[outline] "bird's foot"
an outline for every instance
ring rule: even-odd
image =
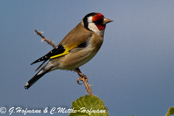
[[[84,78],[80,77],[77,79],[77,82],[79,85],[84,84],[79,82],[84,80],[81,80]]]
[[[79,82],[81,81],[85,82],[84,81],[88,82],[88,78],[85,76],[87,75],[85,75],[81,72],[79,68],[74,69],[75,73],[76,71],[80,77],[77,79],[77,83],[80,85],[83,84]]]
[[[79,82],[81,81],[88,81],[88,77],[87,79],[86,75],[82,74],[84,73],[79,73],[79,77],[80,76],[77,80],[77,82],[79,85],[83,84]]]

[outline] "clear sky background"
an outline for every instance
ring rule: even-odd
[[[103,45],[97,55],[89,62],[81,67],[82,72],[88,76],[90,85],[93,85],[92,92],[103,100],[109,112],[110,116],[130,116],[134,114],[136,116],[163,116],[167,113],[168,108],[174,106],[174,20],[174,0],[92,0],[84,1],[80,0],[64,1],[53,0],[21,1],[23,0],[9,1],[0,1],[0,41],[1,39],[0,50],[1,57],[0,64],[0,107],[5,107],[8,109],[12,107],[19,107],[31,109],[43,109],[46,107],[65,107],[70,108],[72,102],[78,98],[87,94],[84,85],[78,85],[76,82],[78,76],[75,72],[67,71],[57,70],[47,74],[28,90],[23,89],[25,84],[36,72],[34,70],[38,67],[40,63],[31,66],[30,63],[45,54],[53,48],[51,46],[47,46],[45,42],[41,43],[41,39],[38,35],[34,34],[34,30],[44,31],[43,35],[48,39],[52,38],[57,45],[67,33],[78,24],[87,13],[94,12],[98,12],[115,21],[107,25],[105,32]],[[38,116],[49,115],[48,114],[32,114]],[[13,114],[13,116],[23,116],[23,114]],[[67,114],[53,114],[66,116]],[[8,115],[7,112],[4,116]]]

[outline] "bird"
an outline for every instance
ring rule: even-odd
[[[106,26],[106,24],[113,21],[113,20],[104,17],[104,15],[100,13],[96,12],[92,12],[88,14],[87,15],[66,35],[58,45],[49,52],[43,56],[31,63],[31,65],[42,61],[44,64],[47,60],[48,61],[32,78],[28,81],[24,87],[26,89],[28,89],[37,81],[43,76],[47,73],[57,69],[64,70],[68,70],[72,71],[77,72],[79,76],[83,78],[88,78],[81,71],[79,67],[91,60],[94,57],[101,47],[103,42],[104,33]]]

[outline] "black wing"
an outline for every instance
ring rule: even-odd
[[[32,63],[31,64],[31,65],[41,61],[46,61],[52,56],[63,53],[65,50],[63,46],[61,45],[57,46],[57,47],[53,49],[45,55],[38,59]]]

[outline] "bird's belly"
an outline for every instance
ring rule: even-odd
[[[76,53],[70,53],[65,56],[59,66],[59,69],[71,70],[79,67],[86,63],[94,57],[97,52],[98,51],[93,50],[89,50],[85,51],[81,50],[83,51],[80,51]]]

